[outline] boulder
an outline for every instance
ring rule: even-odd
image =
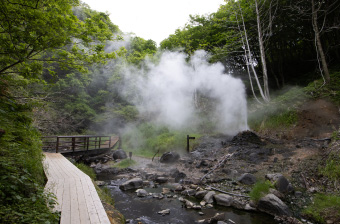
[[[216,204],[219,205],[227,207],[231,206],[233,202],[233,200],[232,196],[225,194],[216,194],[213,196],[216,201]]]
[[[119,187],[120,189],[125,191],[126,190],[137,189],[142,187],[143,185],[143,180],[140,178],[134,178],[125,182],[121,185]]]
[[[140,197],[145,197],[149,194],[148,193],[146,190],[142,189],[138,189],[137,191],[136,189],[137,196]]]
[[[203,190],[204,191],[200,191],[196,192],[195,197],[198,199],[203,199],[204,197],[207,193],[207,191]]]
[[[265,178],[273,182],[277,181],[280,176],[284,176],[280,173],[275,173],[273,174],[267,174],[266,173]]]
[[[275,183],[275,187],[279,192],[283,193],[287,193],[288,191],[288,187],[290,183],[289,182],[284,176],[279,176],[276,181]]]
[[[213,196],[216,194],[215,191],[210,191],[205,195],[203,200],[207,203],[209,204],[213,203]]]
[[[187,189],[183,191],[182,190],[181,194],[187,196],[194,196],[196,194],[196,190],[192,189]]]
[[[127,154],[121,149],[117,149],[119,150],[115,150],[112,155],[112,156],[114,160],[121,159],[125,159],[127,158]]]
[[[168,181],[168,178],[164,177],[159,176],[161,177],[157,177],[155,181],[160,184],[165,183]]]
[[[291,216],[292,214],[290,210],[286,204],[273,194],[268,194],[260,199],[257,206],[257,209],[261,211],[269,214],[275,216]]]
[[[178,183],[178,182],[186,177],[186,174],[182,172],[181,172],[177,169],[171,169],[169,175],[173,178],[175,178],[175,182]]]
[[[158,214],[162,215],[162,216],[170,214],[170,209],[164,209],[166,210],[159,211]]]
[[[256,177],[252,174],[248,173],[244,173],[240,178],[239,176],[238,182],[239,182],[246,185],[251,185],[256,183]]]
[[[177,161],[180,157],[180,155],[178,153],[174,152],[167,152],[165,153],[161,156],[160,161],[162,163],[172,163]]]

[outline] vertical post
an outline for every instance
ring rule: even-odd
[[[57,135],[56,148],[56,153],[58,153],[59,143],[59,137]]]
[[[109,147],[111,150],[111,142],[112,136],[109,136]]]
[[[88,152],[89,148],[89,143],[90,137],[86,137],[87,141],[87,145],[86,149]]]
[[[190,151],[189,144],[189,140],[191,139],[195,139],[195,137],[190,137],[188,134],[187,137],[187,150],[188,154]]]
[[[83,141],[84,139],[83,143],[84,145],[83,146],[83,150],[87,149],[86,148],[87,137],[84,137]]]
[[[75,137],[72,137],[72,150],[74,153],[75,149]]]
[[[101,137],[99,137],[99,150],[101,146]]]
[[[189,135],[187,135],[187,150],[188,154],[190,150],[189,147]]]

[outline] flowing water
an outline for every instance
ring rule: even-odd
[[[125,180],[115,180],[108,186],[115,201],[115,207],[123,214],[125,218],[130,220],[130,223],[137,224],[137,223],[150,224],[194,224],[196,221],[213,217],[217,213],[225,213],[227,218],[228,219],[237,224],[275,224],[273,217],[260,213],[240,211],[236,209],[221,207],[216,207],[208,209],[197,210],[184,208],[182,203],[177,198],[169,197],[171,198],[164,197],[163,199],[153,198],[152,196],[142,197],[137,197],[135,191],[121,191],[118,186]],[[150,193],[160,193],[165,186],[167,185],[156,188],[143,188]],[[162,216],[158,212],[166,209],[170,209],[170,214]],[[205,214],[200,216],[199,211],[203,212]],[[193,199],[187,198],[190,200],[195,200]]]

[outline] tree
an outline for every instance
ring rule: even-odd
[[[79,0],[62,0],[58,1],[50,0],[41,1],[37,0],[19,0],[14,2],[7,0],[1,0],[0,9],[0,76],[8,74],[18,73],[26,77],[37,77],[41,72],[43,68],[43,63],[58,63],[61,67],[66,68],[73,67],[79,70],[86,70],[83,65],[115,57],[115,53],[105,53],[103,43],[112,38],[112,32],[109,25],[105,21],[105,17],[101,14],[95,15],[82,21],[75,16],[72,11],[72,7],[79,5]]]

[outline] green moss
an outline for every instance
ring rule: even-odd
[[[273,187],[273,186],[270,181],[266,180],[268,181],[260,181],[255,184],[253,188],[249,194],[250,198],[256,202],[260,200],[260,198],[264,196],[268,193],[270,188]]]
[[[325,165],[319,168],[320,173],[332,180],[335,181],[339,180],[340,178],[340,155],[338,154],[331,154],[328,158]]]
[[[333,220],[340,220],[340,197],[338,196],[333,195],[317,194],[314,198],[313,203],[308,206],[303,212],[306,215],[312,218],[318,222],[323,223],[330,218]]]

